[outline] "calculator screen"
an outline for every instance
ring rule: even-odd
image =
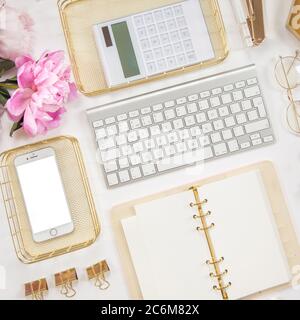
[[[111,26],[118,52],[123,71],[125,78],[133,77],[140,74],[140,72],[138,64],[129,31],[126,21],[118,23],[110,25]]]

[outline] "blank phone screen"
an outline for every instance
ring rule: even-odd
[[[63,186],[60,175],[54,155],[45,158],[23,164],[17,166],[17,171],[24,199],[32,230],[34,234],[42,232],[71,222],[71,217]]]

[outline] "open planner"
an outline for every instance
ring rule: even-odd
[[[198,187],[191,186],[183,191],[163,196],[134,205],[134,214],[120,220],[143,299],[241,299],[262,291],[289,283],[291,276],[287,257],[283,246],[267,191],[260,170],[249,170],[244,172],[207,183]]]

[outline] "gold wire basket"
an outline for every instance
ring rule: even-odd
[[[225,29],[217,0],[199,0],[204,16],[210,36],[213,48],[215,54],[215,58],[204,62],[165,73],[134,81],[111,88],[107,85],[95,42],[92,30],[92,26],[95,24],[140,12],[171,4],[178,2],[178,0],[72,0],[58,0],[58,6],[74,75],[78,89],[85,95],[92,95],[99,94],[122,88],[128,87],[157,79],[162,79],[169,76],[191,71],[204,67],[216,64],[224,60],[228,54],[228,49]]]
[[[0,155],[0,180],[1,190],[6,211],[13,242],[17,256],[23,263],[31,263],[36,262],[87,247],[95,241],[100,232],[100,228],[94,203],[88,181],[78,141],[74,137],[61,136],[6,151]],[[14,163],[16,156],[27,153],[47,147],[52,147],[55,151],[57,160],[71,212],[74,225],[74,231],[67,235],[39,243],[33,241],[30,225],[25,206]]]

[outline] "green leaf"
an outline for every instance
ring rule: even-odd
[[[9,98],[8,98],[5,96],[1,94],[0,95],[0,105],[5,106]]]
[[[0,88],[0,95],[1,95],[7,98],[8,100],[10,97],[10,95],[9,91],[5,88]]]
[[[0,82],[0,88],[13,89],[18,89],[18,85],[16,83],[8,81],[2,81],[4,82]]]
[[[10,131],[10,137],[12,137],[15,131],[20,130],[18,129],[22,128],[23,121],[23,117],[19,122],[15,122],[12,127]]]
[[[0,77],[4,75],[4,73],[15,67],[15,63],[13,61],[0,58]]]

